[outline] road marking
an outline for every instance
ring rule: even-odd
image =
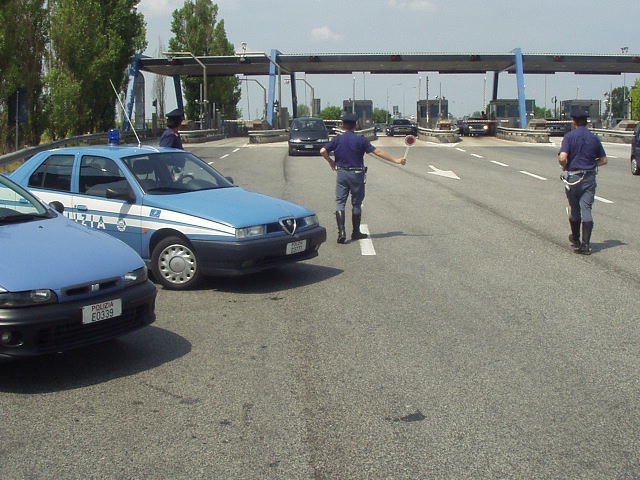
[[[229,154],[226,154],[222,156],[221,155],[220,159],[223,159],[229,156]]]
[[[527,171],[520,171],[520,173],[521,173],[540,180],[547,180],[547,178],[531,173]]]
[[[505,167],[509,167],[509,165],[504,163],[499,162],[494,160],[490,160],[492,161],[490,162],[500,166]]]
[[[241,148],[237,148],[235,149],[234,149],[232,153],[235,153],[239,151],[240,149]]]
[[[376,252],[371,239],[369,235],[369,237],[364,239],[358,240],[360,247],[361,251],[361,255],[366,256],[375,256]],[[369,229],[367,224],[361,224],[360,228],[361,232],[370,235]]]
[[[460,176],[459,178],[453,171],[449,171],[441,170],[437,168],[432,165],[428,165],[433,171],[427,173],[454,179],[456,179],[460,180]]]
[[[597,196],[593,197],[597,200],[607,204],[613,204],[614,202],[604,198]]]
[[[466,150],[465,150],[461,148],[457,148],[456,146],[456,150],[458,150],[458,151],[466,153]]]
[[[478,158],[485,158],[482,156],[477,154],[473,154],[472,152],[471,156]]]
[[[616,159],[620,157],[607,155],[608,158]]]
[[[207,163],[210,165],[214,165],[214,162],[212,161]]]

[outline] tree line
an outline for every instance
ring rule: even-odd
[[[140,0],[0,0],[0,154],[12,150],[17,146],[34,145],[44,141],[86,133],[103,132],[114,127],[117,99],[111,85],[119,92],[125,91],[128,80],[128,69],[134,54],[143,52],[147,46],[145,18],[136,8]],[[196,56],[233,54],[233,46],[227,39],[223,20],[218,20],[218,7],[209,0],[185,0],[183,7],[174,11],[169,46],[171,50],[190,51]],[[217,77],[209,80],[208,104],[217,106],[229,118],[234,118],[240,95],[239,80],[235,77]],[[196,119],[199,80],[183,78],[187,115]]]

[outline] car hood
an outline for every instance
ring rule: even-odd
[[[65,287],[120,276],[129,271],[142,267],[144,263],[135,251],[122,242],[107,234],[95,231],[74,222],[61,215],[54,218],[17,224],[0,225],[0,244],[3,248],[2,267],[0,271],[0,287],[13,292],[44,288],[55,290]]]
[[[239,187],[231,187],[217,189],[197,191],[171,195],[145,195],[144,204],[149,207],[168,210],[222,223],[230,226],[241,227],[271,223],[286,217],[293,217],[298,218],[314,214],[313,211],[285,200],[254,192],[248,191]]]

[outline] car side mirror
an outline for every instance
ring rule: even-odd
[[[125,188],[107,188],[105,194],[106,192],[106,198],[111,199],[122,200],[128,203],[135,203],[136,198],[135,195],[128,186]]]
[[[55,211],[61,214],[64,212],[64,206],[61,202],[57,201],[53,201],[48,204],[55,210]]]
[[[230,182],[230,183],[234,184],[234,182],[233,177],[227,176],[224,178]]]

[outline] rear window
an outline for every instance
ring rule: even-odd
[[[411,125],[411,123],[409,120],[401,119],[397,119],[399,120],[394,120],[394,125]]]

